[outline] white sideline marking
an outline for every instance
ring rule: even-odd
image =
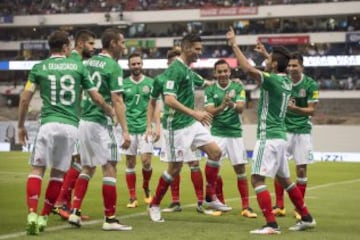
[[[357,179],[353,180],[349,180],[340,182],[336,182],[319,185],[311,187],[309,187],[305,190],[315,190],[317,189],[330,187],[336,185],[346,184],[358,182],[360,181],[360,179]],[[14,238],[22,236],[26,236],[26,232],[18,232],[16,233],[0,235],[0,240]],[[75,227],[70,225],[66,223],[66,224],[58,226],[46,228],[46,232],[50,232],[64,229],[73,228]],[[142,213],[137,213],[125,215],[121,217],[119,217],[120,220],[125,219],[132,218],[140,216],[143,216],[147,214],[147,212],[140,212]],[[83,226],[97,224],[102,222],[104,220],[100,219],[102,220],[96,220],[86,221],[82,223]],[[188,204],[183,207],[185,208],[193,207],[197,204]],[[227,200],[228,201],[234,201],[239,199],[237,198],[232,198]],[[255,196],[251,196],[251,198],[255,198]]]

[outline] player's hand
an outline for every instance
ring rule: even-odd
[[[19,127],[18,130],[18,135],[19,143],[24,146],[26,145],[28,140],[28,136],[27,131],[25,127]]]
[[[230,46],[236,45],[236,36],[233,28],[230,25],[228,32],[226,33],[226,37],[228,41]]]
[[[291,110],[295,108],[296,107],[296,103],[294,98],[290,98],[289,102],[288,103],[288,110]]]
[[[123,137],[123,144],[121,146],[122,149],[128,149],[130,146],[131,141],[130,136],[128,132],[124,132],[122,133]]]
[[[153,142],[157,142],[160,138],[160,130],[161,132],[160,127],[157,127],[155,131],[154,131],[152,136],[153,138]]]
[[[254,51],[262,55],[263,57],[268,58],[269,56],[269,54],[266,49],[264,45],[259,41],[257,41],[257,43],[254,49]]]
[[[195,111],[194,118],[198,121],[202,123],[204,125],[210,126],[209,125],[211,124],[212,118],[213,116],[209,113],[205,111]]]

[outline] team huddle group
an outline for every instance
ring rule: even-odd
[[[32,68],[20,100],[18,125],[19,141],[24,144],[27,140],[27,132],[24,126],[27,112],[34,93],[38,89],[43,102],[39,127],[30,161],[32,168],[27,180],[26,195],[28,211],[26,232],[30,235],[36,235],[47,227],[49,214],[56,213],[78,228],[89,217],[81,213],[82,203],[97,165],[101,166],[103,175],[102,190],[104,209],[104,221],[101,229],[123,231],[132,230],[131,226],[121,223],[116,217],[117,195],[116,187],[118,150],[126,156],[126,181],[129,193],[128,209],[139,206],[136,191],[136,156],[141,155],[144,201],[148,206],[148,214],[152,222],[164,222],[161,212],[176,212],[182,210],[179,197],[180,173],[183,163],[188,163],[191,170],[191,178],[197,199],[196,212],[216,216],[233,209],[226,205],[222,191],[222,179],[219,173],[222,158],[228,157],[237,176],[237,186],[241,197],[242,217],[257,218],[256,214],[249,205],[249,191],[245,168],[247,157],[242,135],[241,115],[246,101],[244,86],[238,81],[230,80],[231,68],[225,60],[218,60],[214,65],[214,81],[206,80],[191,70],[190,65],[198,59],[202,52],[201,36],[194,34],[183,36],[180,47],[168,51],[168,68],[153,79],[142,74],[142,56],[135,52],[128,56],[130,76],[123,79],[123,72],[117,61],[126,50],[124,36],[118,29],[109,28],[101,35],[102,51],[94,56],[95,35],[87,30],[79,31],[75,38],[75,48],[71,50],[68,34],[62,31],[54,31],[49,37],[50,57],[37,64]],[[299,231],[314,228],[317,224],[303,201],[307,183],[307,164],[313,162],[310,118],[318,101],[318,86],[314,80],[303,74],[303,57],[297,53],[291,54],[283,47],[277,47],[269,54],[261,43],[257,43],[255,50],[266,58],[266,70],[261,71],[249,64],[236,42],[235,32],[230,28],[226,36],[241,69],[257,82],[259,90],[257,141],[254,150],[251,168],[251,182],[257,197],[257,201],[266,221],[265,225],[249,232],[253,234],[281,234],[275,216],[285,216],[283,194],[285,189],[294,205],[297,223],[288,230]],[[168,167],[160,177],[155,191],[151,193],[149,185],[152,174],[151,161],[154,143],[160,139],[161,143],[160,159],[168,163]],[[43,209],[38,215],[38,204],[43,177],[47,167],[51,168]],[[194,110],[195,86],[205,88],[204,110]],[[265,177],[275,178],[276,205],[272,206],[270,194],[265,183]],[[296,160],[297,183],[291,182],[287,159],[291,156]],[[160,209],[160,203],[170,186],[173,203],[165,209]],[[199,149],[206,155],[205,174],[205,190],[202,171],[199,166]],[[161,106],[164,112],[160,118]]]

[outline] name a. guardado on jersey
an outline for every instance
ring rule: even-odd
[[[95,60],[91,59],[87,61],[86,64],[87,65],[93,67],[101,68],[104,69],[106,64],[106,62],[97,60]]]
[[[49,70],[77,70],[78,68],[77,64],[69,63],[49,63],[47,67],[48,67]]]

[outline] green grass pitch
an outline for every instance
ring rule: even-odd
[[[101,230],[103,211],[101,188],[101,169],[99,169],[90,183],[88,192],[83,205],[83,213],[91,216],[91,220],[84,223],[83,227],[79,229],[71,227],[57,216],[51,215],[49,219],[49,225],[45,232],[37,236],[25,236],[26,217],[25,184],[30,169],[27,153],[11,152],[9,153],[0,153],[0,207],[1,211],[0,224],[0,239],[78,239],[94,239],[98,240],[121,239],[139,240],[144,239],[154,240],[179,239],[196,240],[200,239],[208,240],[217,239],[221,240],[258,239],[275,238],[275,236],[258,236],[250,235],[249,231],[264,225],[264,220],[258,207],[252,188],[250,187],[251,206],[259,215],[257,219],[246,219],[240,215],[240,200],[236,185],[236,177],[228,161],[224,162],[221,171],[224,181],[224,191],[227,202],[234,210],[219,217],[213,217],[198,214],[195,210],[196,199],[190,178],[188,165],[184,165],[181,176],[181,200],[184,210],[180,213],[164,213],[165,223],[151,223],[146,213],[146,206],[142,200],[141,179],[140,163],[137,167],[137,179],[138,195],[140,206],[135,209],[127,209],[125,206],[128,200],[128,196],[124,174],[124,160],[118,164],[118,195],[117,214],[121,221],[134,227],[132,232],[106,232]],[[317,228],[306,232],[291,232],[286,229],[296,222],[292,215],[293,207],[286,196],[287,217],[277,218],[283,234],[276,236],[276,239],[307,240],[333,240],[360,239],[360,217],[359,213],[360,193],[360,163],[319,162],[309,166],[309,182],[306,197],[306,203],[318,223]],[[154,172],[151,184],[152,191],[156,186],[160,175],[167,167],[165,163],[160,162],[158,158],[153,158],[153,165]],[[170,194],[169,190],[162,203],[162,208],[170,204]],[[46,186],[43,184],[39,209],[42,208],[44,194]],[[271,192],[273,188],[272,180],[268,179],[267,183]],[[294,180],[294,166],[291,161],[290,166]]]

